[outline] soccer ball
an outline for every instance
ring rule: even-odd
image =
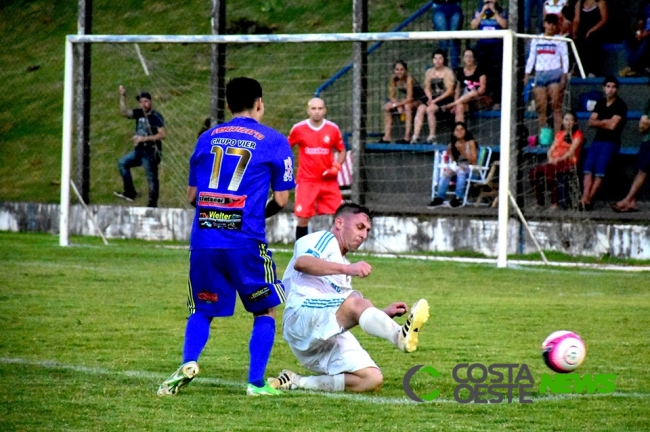
[[[554,332],[545,339],[542,345],[542,356],[547,366],[555,372],[564,373],[571,372],[581,365],[586,355],[586,348],[584,343],[580,336],[573,332],[564,330]]]

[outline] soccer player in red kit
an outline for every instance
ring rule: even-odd
[[[309,101],[307,110],[309,118],[294,125],[288,138],[290,145],[299,147],[299,165],[296,184],[294,213],[298,220],[296,230],[296,240],[307,234],[309,219],[316,215],[333,215],[342,202],[342,197],[337,180],[337,176],[346,157],[346,151],[340,131],[336,124],[325,119],[326,109],[324,100],[318,98],[314,98]],[[334,152],[338,153],[335,159]]]

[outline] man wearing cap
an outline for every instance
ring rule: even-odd
[[[129,109],[126,104],[126,90],[121,84],[119,88],[120,100],[120,112],[124,117],[135,120],[135,133],[132,138],[134,146],[133,150],[122,157],[118,162],[119,171],[124,183],[124,188],[122,192],[114,192],[115,195],[130,202],[134,200],[137,194],[134,187],[130,171],[131,167],[143,166],[146,173],[149,189],[148,207],[157,207],[159,191],[158,166],[161,160],[162,144],[161,140],[166,138],[166,130],[164,126],[164,120],[161,114],[153,109],[150,93],[143,91],[135,98],[140,103],[140,108]]]

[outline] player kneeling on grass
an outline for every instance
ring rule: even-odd
[[[415,303],[405,324],[401,326],[391,318],[408,313],[407,304],[397,301],[381,311],[351,287],[351,276],[367,277],[373,268],[363,260],[352,264],[345,258],[346,252],[356,251],[366,239],[371,227],[371,215],[367,208],[351,203],[346,203],[337,208],[331,230],[316,232],[303,237],[296,242],[293,257],[286,270],[283,282],[288,293],[283,322],[283,335],[300,363],[319,376],[302,376],[285,369],[279,377],[267,380],[271,387],[283,390],[300,388],[315,390],[360,392],[378,390],[384,379],[378,367],[352,334],[347,331],[358,324],[368,334],[388,340],[404,352],[411,352],[417,349],[419,331],[429,316],[429,306],[424,298]]]

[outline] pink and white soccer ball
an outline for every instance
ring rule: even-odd
[[[545,339],[542,345],[542,356],[547,366],[555,372],[564,373],[571,372],[581,365],[586,355],[586,347],[580,336],[573,332],[563,330],[554,332]]]

